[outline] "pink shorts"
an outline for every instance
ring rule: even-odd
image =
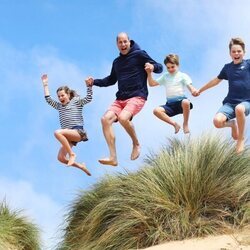
[[[138,97],[134,97],[124,100],[115,100],[113,104],[109,107],[108,111],[113,111],[118,117],[122,110],[125,110],[129,112],[134,116],[139,112],[140,112],[144,105],[146,101],[144,98],[140,97],[136,96]]]

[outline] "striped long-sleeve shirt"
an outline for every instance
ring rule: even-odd
[[[83,116],[82,112],[83,110],[83,106],[91,101],[92,99],[93,92],[92,91],[92,87],[88,87],[87,90],[87,95],[83,98],[81,100],[80,96],[73,97],[70,101],[70,102],[65,105],[63,105],[59,102],[55,100],[50,96],[45,96],[45,98],[48,104],[59,111],[59,118],[60,124],[62,129],[68,128],[70,129],[75,126],[83,126],[84,124]]]

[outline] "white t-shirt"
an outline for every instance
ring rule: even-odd
[[[167,72],[166,72],[156,80],[159,84],[160,85],[165,86],[166,90],[166,97],[169,98],[180,96],[184,96],[185,87],[192,84],[192,81],[190,77],[185,73],[179,71],[174,74],[170,74]]]

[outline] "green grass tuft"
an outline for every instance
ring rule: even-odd
[[[39,230],[38,230],[37,226],[32,223],[25,217],[21,215],[21,211],[11,211],[5,202],[1,202],[0,205],[0,250],[37,250],[41,249],[40,246]]]
[[[152,153],[146,157],[144,166],[136,173],[119,174],[115,176],[107,176],[97,183],[91,190],[80,193],[71,206],[66,219],[67,226],[64,230],[64,237],[59,249],[64,250],[120,250],[144,248],[166,241],[183,239],[214,234],[226,233],[249,224],[250,220],[250,153],[248,149],[238,156],[235,152],[235,146],[231,140],[223,139],[215,135],[204,135],[195,140],[187,139],[182,141],[178,139],[173,139],[156,154]]]

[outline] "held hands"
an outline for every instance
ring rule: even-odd
[[[86,78],[85,81],[87,87],[89,87],[93,86],[94,80],[94,78],[90,76]]]
[[[145,67],[144,68],[147,73],[149,73],[153,72],[154,68],[154,65],[150,63],[145,63]]]
[[[194,89],[196,90],[192,91],[192,95],[195,97],[196,97],[200,95],[200,90],[198,89],[199,90]]]
[[[44,88],[46,86],[48,86],[48,78],[47,74],[43,74],[41,78],[43,83]]]

